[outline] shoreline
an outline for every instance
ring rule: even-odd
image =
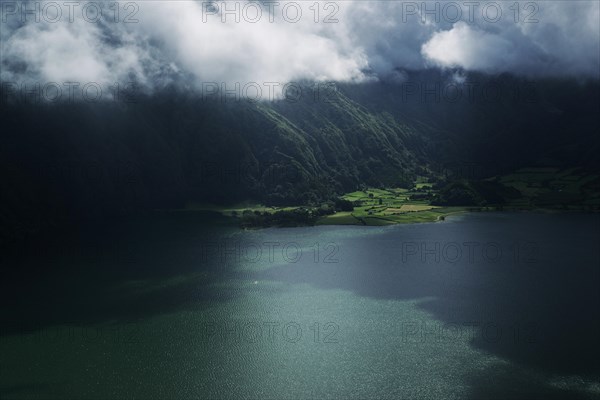
[[[246,226],[241,225],[242,218],[232,215],[225,210],[216,210],[216,206],[204,209],[186,209],[172,210],[175,212],[211,212],[216,213],[230,222],[235,222],[242,230],[255,230],[273,228],[311,227],[318,226],[387,226],[445,222],[446,218],[475,213],[517,213],[558,214],[568,214],[575,213],[596,214],[600,213],[598,210],[573,209],[566,210],[543,208],[521,209],[523,208],[511,208],[495,209],[491,207],[483,207],[478,209],[474,207],[453,207],[453,209],[447,210],[451,207],[440,208],[448,211],[432,211],[427,212],[421,211],[408,212],[394,215],[395,219],[377,216],[361,217],[354,215],[351,211],[341,217],[348,216],[353,219],[344,218],[340,221],[336,221],[336,215],[345,213],[342,212],[317,218],[313,223],[305,223],[269,224]]]

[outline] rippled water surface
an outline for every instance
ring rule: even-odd
[[[226,225],[210,225],[182,215],[137,222],[82,237],[66,250],[31,256],[17,267],[24,271],[33,263],[48,264],[30,274],[8,274],[3,281],[0,389],[1,398],[298,398],[436,398],[599,398],[600,376],[598,371],[600,236],[598,215],[550,214],[467,214],[439,223],[382,227],[320,227],[242,231]]]

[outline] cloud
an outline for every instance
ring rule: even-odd
[[[32,2],[2,2],[1,52],[3,56],[0,80],[125,82],[133,79],[151,89],[173,83],[198,88],[207,82],[234,84],[275,82],[282,83],[300,80],[360,81],[372,76],[397,78],[402,69],[451,68],[492,73],[507,72],[530,76],[598,77],[600,66],[599,54],[600,26],[599,3],[595,1],[564,2],[558,1],[521,4],[517,15],[512,4],[501,2],[501,18],[495,19],[494,8],[482,3],[475,9],[467,7],[464,2],[434,2],[366,1],[320,2],[316,8],[313,2],[282,1],[278,3],[237,1],[217,2],[213,9],[205,1],[159,1],[119,3],[119,14],[107,5],[115,3],[82,2],[72,11],[52,1]],[[62,17],[56,20],[51,3],[61,6]],[[39,7],[38,15],[25,11],[35,9],[35,2]],[[102,18],[94,18],[100,5]]]
[[[454,25],[452,29],[437,33],[427,42],[422,46],[422,53],[425,58],[440,66],[453,67],[460,67],[466,70],[474,70],[492,73],[506,71],[516,71],[534,67],[542,55],[535,47],[528,47],[515,45],[515,41],[510,40],[509,35],[492,33],[475,29],[464,22],[459,22]]]
[[[113,75],[124,75],[129,72],[141,75],[141,57],[135,46],[113,46],[105,44],[101,39],[99,30],[95,27],[84,27],[76,24],[70,25],[53,24],[43,28],[33,25],[27,25],[20,29],[11,37],[3,51],[5,57],[12,61],[20,61],[26,65],[28,73],[34,76],[38,76],[49,81],[61,82],[70,81],[109,81]]]
[[[600,19],[598,2],[574,2],[570,3],[554,2],[534,3],[536,7],[520,11],[518,24],[514,22],[515,14],[509,7],[502,7],[504,18],[494,23],[468,24],[464,21],[457,21],[450,29],[437,31],[422,47],[422,56],[434,65],[445,67],[460,67],[465,69],[492,73],[507,72],[529,76],[544,76],[557,77],[562,76],[598,78],[600,67]]]
[[[311,19],[310,24],[285,22],[271,23],[268,17],[263,17],[253,23],[240,17],[240,22],[223,23],[221,18],[213,16],[205,16],[206,12],[202,7],[193,2],[178,2],[174,4],[160,1],[144,14],[146,23],[141,26],[146,36],[162,40],[169,58],[175,60],[176,64],[203,81],[260,82],[286,82],[294,79],[329,80],[346,80],[359,79],[362,75],[361,71],[367,64],[366,59],[360,50],[344,48],[332,38],[322,33]],[[206,23],[199,23],[206,17]]]

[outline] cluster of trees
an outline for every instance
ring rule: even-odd
[[[483,205],[483,200],[477,191],[472,186],[465,182],[454,182],[444,188],[433,198],[432,203],[433,205],[448,206],[476,206]]]
[[[434,195],[431,201],[433,205],[448,206],[489,206],[487,205],[502,206],[510,199],[520,198],[521,194],[518,190],[504,185],[494,180],[478,181],[456,180],[447,184]]]
[[[333,214],[339,211],[354,211],[353,203],[345,199],[337,198],[333,201],[329,201],[324,203],[317,207],[300,207],[290,210],[279,210],[275,212],[263,212],[259,211],[245,210],[240,214],[234,211],[233,216],[239,218],[241,227],[247,228],[251,228],[273,226],[283,227],[304,226],[311,226],[315,224],[319,217]]]

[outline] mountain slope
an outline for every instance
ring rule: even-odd
[[[600,106],[598,82],[537,81],[526,102],[508,95],[495,101],[474,102],[466,98],[456,101],[429,101],[417,94],[408,97],[403,84],[379,83],[340,86],[322,96],[306,83],[301,99],[270,102],[226,101],[202,98],[176,90],[138,98],[136,103],[66,104],[39,104],[5,103],[0,111],[4,130],[0,150],[0,222],[2,238],[13,238],[74,223],[86,223],[150,210],[179,208],[192,201],[225,204],[251,200],[273,205],[317,204],[362,187],[411,186],[417,176],[441,177],[464,165],[475,165],[477,178],[507,173],[524,166],[580,167],[599,171],[600,127],[596,112]],[[501,94],[530,83],[511,77],[469,76],[477,84],[498,87]],[[452,73],[422,72],[407,76],[412,87],[452,80]]]

